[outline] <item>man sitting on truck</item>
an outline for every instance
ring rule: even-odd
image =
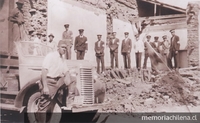
[[[67,45],[64,40],[63,42],[61,39],[58,44],[58,50],[53,52],[50,52],[44,59],[42,67],[42,83],[43,87],[42,92],[42,97],[43,101],[41,101],[46,103],[39,103],[39,107],[38,112],[40,113],[37,117],[37,119],[41,122],[45,122],[46,118],[46,112],[53,112],[54,107],[56,103],[56,101],[54,98],[56,93],[59,88],[60,87],[65,84],[67,86],[71,83],[69,75],[69,70],[66,61],[65,57],[64,59],[64,54],[66,53],[67,47]]]

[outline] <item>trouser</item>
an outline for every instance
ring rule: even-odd
[[[104,61],[104,56],[96,56],[97,66],[97,73],[99,74],[105,70]],[[101,64],[101,69],[102,71],[100,73],[100,62]]]
[[[70,61],[71,57],[71,45],[69,45],[67,46],[66,55],[66,59],[69,59]]]
[[[147,67],[147,61],[149,57],[148,53],[145,53],[143,66],[143,69],[146,69]]]
[[[125,69],[130,69],[131,67],[131,62],[130,53],[122,53],[123,56],[124,66]]]
[[[56,94],[58,90],[61,86],[65,87],[66,90],[66,86],[64,86],[64,82],[63,78],[48,78],[48,76],[46,80],[49,91],[49,95],[41,95],[40,99],[38,106],[38,112],[36,113],[36,117],[39,122],[42,123],[46,123],[46,117],[48,113],[52,113],[54,108],[57,101],[57,99]],[[66,104],[66,97],[64,97],[62,101],[64,101]],[[67,92],[64,90],[64,93],[65,93]],[[64,95],[66,94],[64,94],[62,94]]]
[[[77,54],[77,60],[84,60],[85,52],[86,51],[79,51],[78,49]]]
[[[114,68],[114,60],[115,62],[115,67],[118,68],[118,52],[110,52],[111,64],[111,68]]]
[[[135,52],[136,60],[136,67],[138,70],[138,72],[141,68],[141,59],[142,53],[141,52],[137,52],[136,54]]]
[[[176,54],[175,51],[170,51],[170,53],[169,53],[167,61],[168,61],[167,64],[168,62],[168,67],[172,69],[172,68],[179,68],[179,53]],[[174,58],[174,67],[172,65],[172,58]]]

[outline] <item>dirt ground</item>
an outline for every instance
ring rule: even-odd
[[[114,70],[115,76],[112,71],[108,71],[103,75],[99,76],[99,81],[105,82],[106,92],[104,103],[103,107],[99,109],[99,112],[114,113],[112,112],[119,113],[144,112],[200,112],[200,68],[192,68],[190,69],[180,69],[179,72],[175,71],[165,72],[155,75],[156,76],[150,75],[150,79],[144,79],[145,77],[148,78],[149,74],[145,74],[144,70],[139,73],[135,70],[126,71],[124,70]]]
[[[106,92],[104,102],[102,107],[98,111],[100,114],[97,122],[101,123],[120,122],[141,122],[141,115],[135,116],[135,113],[148,113],[146,112],[153,113],[187,113],[191,114],[195,113],[200,112],[200,68],[188,68],[186,69],[181,69],[178,71],[170,71],[162,72],[156,75],[152,75],[148,70],[143,70],[139,72],[133,69],[131,70],[124,70],[120,69],[114,70],[109,70],[100,76],[97,81],[105,84],[105,90]],[[198,123],[200,118],[199,114],[197,114],[198,120],[193,123]],[[104,88],[104,87],[98,85],[99,89]],[[174,121],[177,123],[178,121]]]

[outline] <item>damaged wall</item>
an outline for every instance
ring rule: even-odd
[[[200,46],[199,47],[200,43],[200,23],[199,25],[200,19],[200,2],[190,2],[188,5],[186,13],[187,15],[187,20],[188,28],[187,26],[188,32],[188,50],[189,66],[199,66],[200,64],[200,48],[199,50]]]
[[[102,10],[106,11],[107,17],[107,33],[112,32],[113,28],[112,23],[112,19],[119,19],[124,21],[128,21],[136,17],[138,17],[138,13],[136,0],[125,0],[127,1],[121,0],[74,0],[91,6],[92,6],[96,8],[102,9]]]

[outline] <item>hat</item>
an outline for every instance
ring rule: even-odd
[[[19,0],[15,3],[18,4],[24,4],[24,0]]]
[[[97,36],[103,36],[101,34],[97,34]]]
[[[67,48],[67,45],[65,41],[61,40],[58,42],[58,47],[62,45],[63,47],[65,45]]]
[[[170,30],[171,33],[176,31],[173,29]]]
[[[67,28],[69,27],[69,24],[65,24],[64,27]]]
[[[151,38],[151,35],[148,35],[145,37],[150,38]]]
[[[36,11],[35,9],[30,9],[29,13],[33,12],[37,12]]]
[[[165,39],[167,38],[167,35],[165,35],[163,36],[161,37]]]
[[[158,39],[160,37],[156,36],[155,35],[154,39]]]
[[[125,35],[128,35],[130,33],[128,32],[124,32]]]
[[[83,29],[79,29],[79,32],[83,32],[85,30]]]
[[[48,37],[52,36],[54,39],[54,35],[52,33],[48,35]]]

